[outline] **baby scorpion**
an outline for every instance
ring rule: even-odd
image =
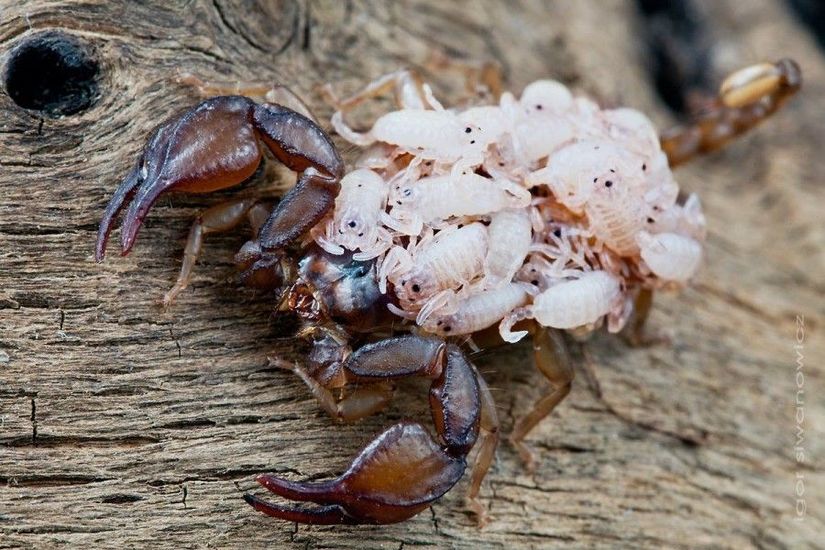
[[[611,225],[592,234],[580,226],[584,215],[597,215],[585,203],[564,205],[566,194],[553,197],[544,185],[534,191],[536,206],[505,201],[489,218],[452,225],[417,242],[408,238],[408,249],[395,244],[382,256],[382,234],[369,232],[386,211],[380,176],[352,173],[345,178],[344,164],[330,138],[310,116],[280,105],[234,95],[211,98],[159,127],[107,205],[99,229],[94,257],[101,262],[116,216],[125,209],[121,226],[121,250],[128,254],[153,203],[166,191],[205,193],[238,185],[251,176],[262,159],[264,146],[279,161],[298,174],[298,182],[270,212],[251,199],[210,208],[195,221],[187,243],[181,275],[167,301],[185,286],[205,233],[226,230],[249,218],[255,233],[235,257],[244,284],[279,291],[281,308],[293,310],[305,324],[299,334],[312,345],[301,364],[275,359],[274,363],[299,375],[328,414],[342,421],[355,421],[386,407],[398,379],[418,376],[430,381],[429,397],[436,438],[420,423],[404,420],[388,428],[363,449],[346,472],[333,481],[293,482],[268,473],[257,477],[259,484],[288,501],[318,504],[307,508],[268,502],[248,493],[243,498],[260,512],[286,520],[314,524],[394,523],[416,515],[445,493],[464,475],[469,451],[478,445],[467,499],[480,519],[485,515],[477,497],[498,443],[499,422],[489,389],[454,334],[473,334],[475,344],[501,345],[501,340],[482,330],[500,320],[533,338],[534,360],[553,388],[516,424],[510,438],[529,465],[534,460],[522,440],[569,392],[573,376],[560,330],[597,322],[603,315],[622,315],[621,285],[641,275],[624,264],[623,252],[639,250],[651,271],[682,279],[693,273],[696,252],[688,240],[701,230],[700,211],[688,204],[650,224],[690,233],[657,232],[629,242],[624,225]],[[430,89],[405,72],[373,85],[371,90],[397,85],[408,107],[374,125],[369,137],[349,134],[366,144],[377,138],[388,147],[370,152],[372,160],[385,152],[396,162],[396,148],[440,162],[472,170],[484,163],[484,147],[521,134],[512,128],[489,134],[477,144],[466,137],[478,127],[436,103]],[[790,60],[738,72],[725,83],[720,100],[694,124],[663,134],[660,145],[671,165],[715,149],[770,115],[801,86],[799,68]],[[595,117],[598,108],[554,85],[541,84],[525,92],[516,123],[541,111],[572,109],[583,116]],[[420,327],[393,314],[407,301],[418,307],[442,290],[461,294],[439,317],[425,317]],[[566,138],[548,147],[525,141],[516,147],[526,174],[537,168],[533,164],[567,142]],[[643,180],[638,171],[625,178],[642,206],[659,207],[658,200],[645,197]],[[556,271],[539,288],[516,273],[545,265]],[[506,227],[518,228],[510,253],[490,257]],[[569,278],[567,261],[599,264]],[[626,113],[615,118],[626,131],[639,121]],[[591,238],[604,240],[604,248],[582,251]],[[606,172],[586,175],[606,187]],[[472,245],[458,253],[451,239]],[[651,297],[642,293],[641,320]],[[667,251],[675,251],[677,263],[669,263]],[[552,180],[549,185],[570,185],[569,180]],[[528,232],[536,230],[539,238],[529,243]],[[381,292],[387,280],[396,292]],[[574,199],[582,189],[574,185],[570,190]],[[638,152],[628,151],[628,157],[638,162]],[[346,134],[339,114],[335,125]],[[359,191],[358,181],[373,187]]]

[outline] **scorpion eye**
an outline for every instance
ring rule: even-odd
[[[645,171],[646,171],[647,165],[646,167],[646,163],[645,162],[642,166],[642,170]]]
[[[466,127],[465,129],[465,133],[471,133],[472,131],[473,130],[469,127]]]
[[[420,285],[416,284],[413,284],[412,287],[411,286],[413,292],[417,293],[421,291]]]
[[[348,226],[351,228],[355,228],[357,224],[354,220],[348,222]]]
[[[613,182],[609,180],[605,182],[605,187],[612,187],[613,183]]]
[[[544,107],[540,104],[538,104],[534,107],[538,110],[542,110],[543,108]]]
[[[560,228],[557,228],[553,233],[557,238],[561,238],[562,232]]]
[[[451,327],[449,326],[445,326],[443,329],[444,332],[446,333],[451,331]]]
[[[655,222],[655,220],[653,218],[649,217],[647,219],[647,223],[650,223],[651,224]]]

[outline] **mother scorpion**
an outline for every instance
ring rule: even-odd
[[[383,409],[390,401],[397,379],[419,377],[430,380],[429,398],[436,438],[420,423],[404,420],[386,429],[361,451],[344,474],[333,480],[318,482],[293,482],[268,473],[257,476],[258,483],[286,500],[316,503],[314,508],[271,503],[249,493],[243,498],[258,511],[281,519],[309,524],[385,524],[403,521],[422,511],[458,483],[467,466],[467,455],[478,442],[480,449],[473,465],[468,495],[469,508],[482,520],[485,512],[478,500],[480,485],[494,457],[499,438],[499,423],[490,391],[458,339],[439,336],[400,320],[390,310],[394,298],[379,291],[375,260],[357,261],[350,252],[334,256],[305,237],[334,207],[346,166],[331,140],[301,103],[288,107],[272,102],[259,103],[242,94],[210,98],[155,129],[137,162],[114,193],[102,216],[95,251],[96,261],[103,260],[108,239],[118,214],[125,209],[121,225],[121,254],[128,254],[153,203],[165,192],[205,193],[237,186],[252,176],[262,161],[265,146],[278,161],[298,174],[297,183],[272,210],[249,198],[211,207],[197,218],[190,232],[179,279],[164,301],[168,304],[186,284],[206,233],[228,230],[248,219],[254,235],[235,256],[242,283],[252,287],[280,291],[279,309],[295,311],[304,324],[298,335],[312,346],[302,366],[274,360],[299,375],[326,412],[339,421],[352,422]],[[718,148],[774,113],[801,85],[799,67],[788,59],[774,64],[758,65],[733,74],[714,103],[692,123],[660,135],[661,146],[672,166]],[[517,421],[510,439],[528,459],[522,440],[570,391],[573,374],[562,333],[529,319],[518,326],[531,334],[536,366],[547,377],[552,390],[536,402],[529,413]],[[414,91],[426,102],[429,90],[406,71],[394,79],[381,81],[380,88],[394,83],[402,95]],[[639,333],[650,306],[650,295],[639,295],[636,316],[629,328]],[[486,329],[473,335],[474,344],[487,348],[504,344],[497,333]]]

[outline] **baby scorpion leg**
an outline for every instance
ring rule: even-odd
[[[404,421],[390,427],[364,448],[344,474],[337,479],[321,482],[291,482],[269,474],[258,476],[258,482],[272,492],[289,500],[316,503],[321,507],[305,509],[268,502],[248,494],[243,498],[260,512],[286,520],[312,524],[359,523],[384,524],[402,521],[420,512],[445,493],[459,480],[466,467],[465,458],[478,437],[481,401],[479,385],[475,369],[458,347],[438,338],[410,335],[383,340],[364,346],[347,357],[343,365],[348,378],[355,383],[385,381],[414,376],[431,378],[430,403],[438,441],[433,438],[421,424]]]
[[[717,150],[733,139],[754,127],[777,111],[782,105],[801,88],[801,70],[794,60],[783,59],[774,64],[761,64],[745,68],[730,75],[722,85],[719,96],[705,112],[699,114],[691,125],[674,128],[663,133],[660,138],[663,150],[667,155],[671,166],[675,166],[691,159],[695,156]]]
[[[325,100],[338,111],[348,112],[367,100],[392,92],[398,107],[408,109],[426,109],[435,107],[429,104],[427,92],[422,77],[413,69],[403,69],[382,76],[371,82],[359,92],[345,99],[339,99],[329,84],[322,86],[320,90]]]
[[[404,69],[383,76],[367,85],[363,90],[343,100],[339,99],[332,89],[330,84],[322,86],[320,90],[326,101],[337,110],[331,118],[331,124],[338,134],[348,141],[363,146],[367,146],[373,144],[373,138],[367,134],[363,134],[356,131],[344,120],[344,116],[366,100],[385,94],[392,91],[397,105],[402,109],[444,109],[434,98],[431,90],[416,71],[409,69]]]
[[[550,414],[559,403],[569,394],[574,376],[571,359],[561,331],[553,329],[541,329],[533,335],[533,344],[535,361],[538,368],[551,384],[552,391],[537,401],[526,415],[517,420],[509,439],[518,451],[528,471],[533,472],[536,466],[535,454],[529,449],[523,441],[529,432],[543,419]]]

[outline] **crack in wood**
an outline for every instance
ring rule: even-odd
[[[97,476],[74,474],[69,475],[47,474],[40,475],[32,474],[27,475],[7,476],[0,476],[0,482],[12,486],[19,487],[40,488],[81,485],[85,485],[108,482],[114,479]]]
[[[32,429],[31,442],[32,446],[37,444],[37,429],[36,406],[36,401],[34,395],[31,399],[31,414],[30,418]]]

